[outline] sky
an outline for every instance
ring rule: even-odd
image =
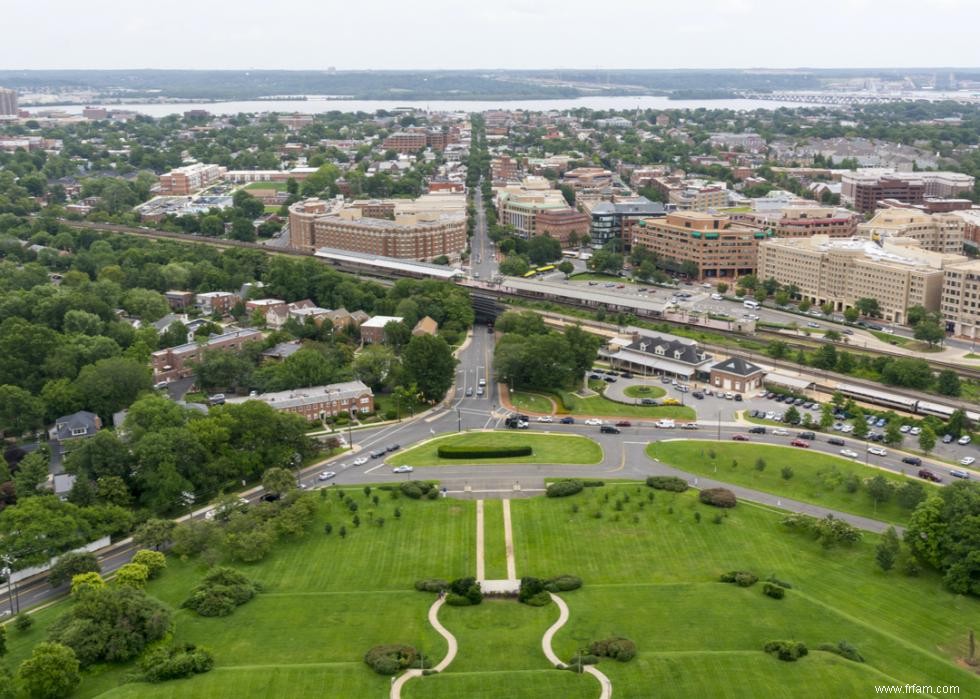
[[[606,68],[979,67],[980,47],[975,35],[980,22],[980,0],[620,0],[612,3],[593,0],[369,0],[362,2],[327,0],[168,0],[164,2],[104,0],[5,0],[0,31],[0,67],[7,69],[327,69]]]

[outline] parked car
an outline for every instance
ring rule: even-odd
[[[843,456],[850,458],[857,458],[858,456],[857,452],[850,449],[841,449],[839,453]]]
[[[477,396],[483,396],[485,392],[485,391],[484,387],[480,386],[481,387],[477,387],[476,394],[477,392]]]
[[[766,428],[762,426],[756,426],[749,429],[748,432],[752,434],[766,434]]]
[[[593,373],[589,375],[589,379],[592,380],[599,380],[602,378],[599,374]]]
[[[735,434],[730,438],[734,441],[750,441],[748,436],[741,434]]]
[[[650,405],[655,406],[657,405],[657,401],[653,399],[649,398],[644,398],[640,401],[642,405]]]
[[[606,376],[605,378],[604,376],[604,381],[609,382],[607,383],[612,383],[617,381],[616,377],[612,376]]]
[[[968,435],[962,435],[957,441],[958,444],[962,445],[966,445],[970,443],[972,438]]]
[[[614,426],[610,425],[600,425],[600,433],[615,434],[620,434],[620,429]]]
[[[875,422],[875,426],[879,428],[885,427],[888,421],[884,418],[878,418]]]
[[[906,424],[904,424],[900,426],[899,430],[902,434],[906,434],[910,432],[911,430],[911,426]]]
[[[810,444],[806,441],[802,439],[795,439],[790,442],[791,446],[799,447],[804,448],[809,448]]]
[[[938,483],[942,482],[940,477],[935,474],[929,470],[924,468],[919,470],[917,474],[920,478],[933,482]]]
[[[401,474],[402,473],[409,473],[413,471],[413,467],[408,465],[397,466],[397,467],[393,468],[393,473]]]
[[[883,457],[888,455],[885,449],[878,447],[868,447],[867,452],[874,455]]]
[[[336,475],[336,473],[332,471],[325,471],[320,473],[318,477],[318,481],[325,481],[334,478]]]
[[[902,462],[913,466],[921,466],[922,462],[920,458],[912,456],[906,456],[901,459]]]
[[[742,402],[743,398],[742,394],[740,394],[736,393],[735,395],[734,393],[734,400],[737,402]]]
[[[729,391],[725,392],[724,396],[726,400],[733,400],[735,395],[733,392]]]
[[[942,441],[944,444],[948,444],[954,441],[955,437],[950,434],[946,434],[942,437]]]
[[[471,387],[467,387],[465,391],[466,398],[467,397],[472,397],[473,395],[473,388]]]
[[[575,423],[575,419],[573,417],[567,416],[563,417],[560,421],[561,424],[573,424]]]
[[[780,394],[775,397],[775,401],[781,403],[787,400],[788,397],[784,395]]]
[[[915,436],[917,436],[921,434],[921,428],[917,426],[913,427],[912,427],[910,431],[910,435]]]
[[[703,392],[699,391],[696,391],[691,394],[693,398],[701,400],[705,397]]]
[[[842,439],[832,437],[827,440],[828,444],[836,446],[844,446],[846,442]]]
[[[950,475],[957,478],[969,480],[970,476],[969,472],[959,469],[951,469]],[[972,464],[976,460],[972,457],[966,457],[959,462],[964,465],[968,465]]]

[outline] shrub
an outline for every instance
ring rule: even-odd
[[[249,601],[259,590],[259,586],[237,570],[227,567],[219,567],[210,571],[192,591],[190,596],[181,606],[197,611],[201,616],[226,616],[231,614],[235,608]]]
[[[547,486],[546,493],[547,497],[564,497],[576,494],[582,491],[584,486],[581,481],[573,479],[554,481]]]
[[[114,580],[115,584],[119,586],[126,586],[138,589],[144,589],[149,578],[149,571],[147,566],[137,563],[128,563],[121,566],[116,572]]]
[[[445,597],[445,604],[452,606],[470,606],[473,604],[468,597],[451,592],[448,592]]]
[[[71,592],[72,596],[78,596],[88,590],[96,590],[106,588],[106,583],[99,573],[93,572],[76,574],[72,577],[71,588]]]
[[[451,594],[459,595],[468,599],[470,604],[479,604],[483,597],[479,582],[473,577],[453,579],[448,588]]]
[[[845,641],[840,641],[836,644],[825,643],[818,646],[818,650],[834,653],[854,662],[864,662],[864,658],[859,652],[856,647]]]
[[[543,580],[535,577],[526,576],[521,579],[520,588],[518,594],[518,601],[531,606],[546,606],[551,600],[545,586],[548,581]]]
[[[433,497],[433,493],[437,496],[437,490],[433,484],[422,481],[404,481],[398,486],[402,494],[412,499],[420,499],[425,496]]]
[[[365,654],[364,660],[376,673],[389,676],[394,675],[407,668],[424,668],[428,664],[426,658],[415,648],[407,645],[397,644],[387,644],[373,647]]]
[[[589,653],[596,656],[612,658],[620,662],[626,662],[632,659],[636,654],[636,645],[632,640],[620,637],[611,638],[592,642],[589,647]]]
[[[654,489],[665,490],[675,492],[683,492],[687,490],[688,486],[687,482],[682,478],[670,476],[651,476],[646,479],[646,485]]]
[[[598,656],[591,654],[580,654],[573,656],[569,663],[562,668],[561,669],[569,670],[575,672],[579,672],[580,667],[598,664],[600,660]]]
[[[33,626],[34,622],[33,617],[25,612],[20,612],[15,618],[13,622],[14,628],[21,632],[25,632]]]
[[[141,549],[133,556],[132,563],[145,565],[147,567],[149,579],[155,579],[166,567],[166,557],[162,552],[145,549]]]
[[[604,481],[600,480],[583,480],[582,483],[583,487],[589,488],[590,487],[601,487],[605,485]]]
[[[771,641],[765,644],[764,649],[765,652],[773,655],[782,661],[793,662],[808,654],[808,649],[804,643],[795,641],[780,640],[776,641]]]
[[[141,662],[141,669],[143,673],[143,679],[148,682],[160,682],[208,672],[213,668],[214,660],[210,652],[202,648],[198,648],[192,644],[185,644],[180,646],[168,648],[160,648],[147,654]]]
[[[749,587],[753,585],[758,581],[758,577],[753,573],[746,571],[731,571],[720,576],[720,581],[726,583],[734,583],[741,587]]]
[[[785,588],[766,581],[763,586],[763,592],[765,595],[775,599],[782,599],[785,595]]]
[[[580,588],[583,583],[582,579],[576,576],[568,575],[561,575],[545,581],[544,589],[551,592],[558,592],[575,590]]]
[[[700,491],[699,498],[701,502],[712,506],[724,508],[730,508],[735,507],[737,500],[735,494],[730,490],[723,488],[710,488]]]
[[[792,589],[792,584],[788,582],[779,579],[772,575],[766,578],[766,581],[787,589]]]
[[[415,589],[419,591],[428,592],[441,592],[449,588],[449,582],[441,579],[423,579],[415,581]]]
[[[440,458],[453,459],[488,458],[510,458],[528,456],[532,455],[532,448],[528,445],[504,446],[489,446],[485,447],[473,446],[447,446],[438,446],[437,454]]]

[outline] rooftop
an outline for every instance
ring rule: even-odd
[[[264,393],[254,396],[227,398],[226,403],[243,403],[250,400],[260,401],[279,409],[298,407],[327,400],[334,401],[339,401],[357,398],[365,394],[371,394],[371,390],[361,380],[348,382],[294,389],[286,391]]]

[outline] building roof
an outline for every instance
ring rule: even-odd
[[[60,417],[56,420],[54,425],[49,431],[49,435],[52,440],[63,440],[94,435],[101,428],[101,420],[97,414],[86,411],[79,411],[72,414]]]
[[[435,320],[428,316],[426,316],[420,319],[413,329],[413,334],[422,333],[433,335],[438,331],[438,324]]]
[[[718,371],[745,377],[753,375],[765,371],[760,367],[755,365],[740,357],[731,357],[710,367],[712,371]]]
[[[625,348],[628,350],[661,359],[666,359],[694,366],[698,366],[710,360],[711,356],[700,350],[695,343],[656,335],[641,335]]]
[[[388,323],[395,322],[403,322],[403,317],[385,316],[374,316],[361,325],[362,328],[384,328]]]
[[[228,398],[225,403],[243,403],[250,400],[255,400],[263,402],[277,409],[284,409],[300,407],[325,401],[339,401],[355,399],[365,395],[373,395],[369,387],[361,381],[351,381],[342,383],[301,388],[284,391],[259,394],[255,396]]]
[[[244,328],[217,335],[211,335],[204,344],[206,349],[210,345],[233,339],[246,339],[251,338],[256,340],[261,339],[262,335],[261,331],[251,328]],[[184,344],[174,347],[169,350],[160,350],[153,353],[154,355],[169,351],[176,354],[189,352],[198,349],[200,343],[194,342]]]
[[[592,215],[602,214],[606,215],[611,214],[637,216],[657,216],[665,214],[665,209],[663,204],[659,202],[654,202],[644,197],[637,197],[635,200],[626,202],[615,202],[605,201],[595,204],[591,209]]]
[[[303,347],[298,340],[280,343],[262,352],[262,356],[280,359],[284,359],[290,356]]]
[[[419,262],[331,248],[320,248],[315,251],[315,256],[338,264],[363,265],[372,269],[382,269],[406,273],[420,277],[429,277],[444,280],[450,280],[462,274],[459,269],[446,266]]]
[[[644,366],[650,369],[685,377],[690,378],[697,370],[691,365],[639,352],[624,349],[608,357],[617,362],[627,362],[634,365]]]

